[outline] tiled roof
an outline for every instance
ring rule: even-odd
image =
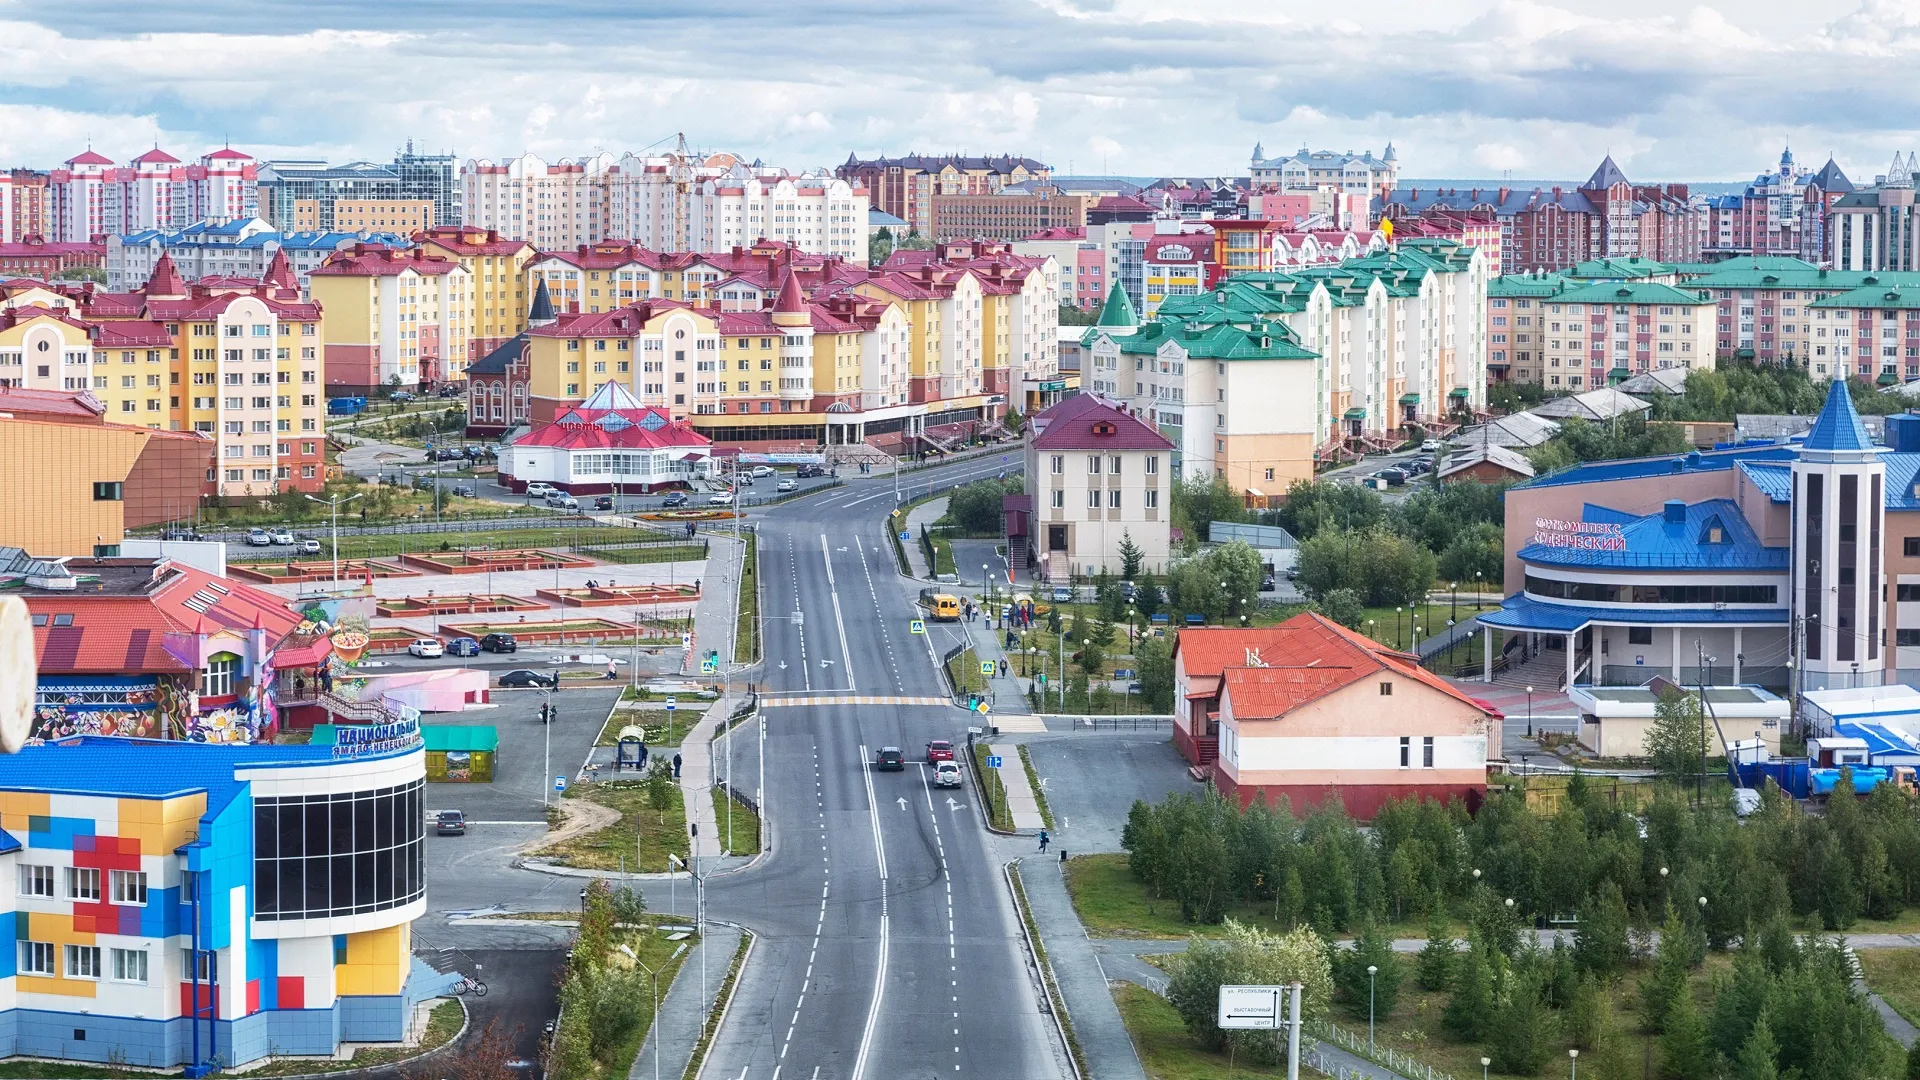
[[[92,419],[104,415],[104,406],[89,393],[82,391],[58,391],[6,386],[0,386],[0,411],[27,418],[51,416]]]
[[[1618,184],[1631,184],[1623,172],[1608,153],[1586,183],[1582,185],[1583,190],[1605,189]]]
[[[156,146],[152,149],[133,159],[133,164],[180,164],[179,160]]]
[[[1588,462],[1542,477],[1537,477],[1521,486],[1532,488],[1639,478],[1669,474],[1679,474],[1730,470],[1742,461],[1790,461],[1799,455],[1795,448],[1782,445],[1741,447],[1718,451],[1700,451],[1677,456],[1672,455],[1644,458]]]
[[[1714,301],[1696,288],[1683,288],[1647,281],[1613,282],[1609,281],[1575,285],[1569,281],[1569,288],[1551,297],[1557,302],[1607,304],[1663,305],[1700,306],[1711,305]]]
[[[483,357],[469,364],[465,371],[470,375],[503,375],[510,363],[519,359],[525,347],[527,339],[524,331],[496,347]]]
[[[1577,394],[1549,400],[1527,411],[1536,416],[1557,420],[1575,418],[1591,421],[1609,420],[1619,416],[1648,412],[1652,407],[1646,402],[1609,387],[1602,387]]]
[[[1260,666],[1230,665],[1222,669],[1222,698],[1230,701],[1236,719],[1274,719],[1351,684],[1386,671],[1406,677],[1485,713],[1486,707],[1421,667],[1416,657],[1390,649],[1315,613],[1302,613],[1277,626],[1271,644],[1261,647]]]
[[[1737,467],[1757,489],[1767,496],[1770,502],[1777,504],[1788,504],[1791,500],[1792,483],[1790,466],[1786,463],[1776,462],[1739,461]]]
[[[72,165],[110,165],[115,164],[111,159],[89,148],[80,154],[68,160],[65,164]]]
[[[1034,437],[1033,446],[1043,450],[1170,450],[1174,445],[1151,427],[1134,416],[1094,395],[1084,393],[1069,397],[1031,418],[1040,433]]]
[[[1536,601],[1519,593],[1504,600],[1501,609],[1476,616],[1481,625],[1504,629],[1567,632],[1577,631],[1597,620],[1616,624],[1624,617],[1619,607]],[[1773,608],[1692,608],[1641,605],[1631,608],[1630,619],[1636,623],[1689,625],[1782,624],[1787,623],[1788,610],[1784,605]]]
[[[276,644],[300,623],[282,598],[244,584],[216,576],[178,562],[170,562],[147,583],[138,572],[145,560],[108,560],[103,567],[109,571],[134,570],[129,585],[105,593],[89,592],[90,566],[85,560],[75,560],[67,566],[81,581],[77,592],[19,588],[15,591],[35,614],[72,615],[71,625],[34,628],[40,670],[44,672],[124,672],[185,670],[188,665],[163,647],[167,634],[202,634],[228,630],[244,633],[258,626],[266,631],[269,643]]]
[[[310,273],[316,276],[397,276],[409,270],[425,276],[439,276],[460,268],[460,263],[451,260],[390,249],[366,249],[363,245],[335,253]]]
[[[1249,650],[1263,650],[1277,643],[1283,632],[1277,627],[1243,629],[1219,627],[1197,627],[1178,631],[1173,649],[1176,657],[1184,657],[1184,666],[1189,677],[1218,677],[1227,666],[1246,664]]]
[[[1666,511],[1636,516],[1588,503],[1582,512],[1585,523],[1618,525],[1625,549],[1613,550],[1567,547],[1534,541],[1522,547],[1517,556],[1528,564],[1601,569],[1681,570],[1734,569],[1761,572],[1784,572],[1788,567],[1789,548],[1763,546],[1734,500],[1714,499],[1685,506],[1678,520],[1669,520]]]
[[[1909,310],[1920,309],[1920,280],[1884,285],[1867,285],[1814,301],[1809,307],[1826,308]]]
[[[533,446],[572,450],[608,448],[708,448],[712,441],[661,410],[641,406],[622,385],[611,380],[598,387],[585,403],[560,413],[553,422],[539,425],[516,442],[516,446]]]

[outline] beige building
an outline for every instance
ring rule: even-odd
[[[472,275],[460,261],[423,254],[360,245],[338,252],[309,277],[312,297],[328,314],[324,344],[325,383],[331,395],[363,393],[385,387],[417,388],[421,385],[462,380],[469,356]]]
[[[1076,395],[1032,417],[1024,455],[1030,491],[1021,498],[1029,513],[1009,515],[1026,530],[1017,537],[1010,532],[1010,546],[1024,548],[1035,579],[1059,582],[1121,568],[1120,546],[1125,538],[1140,549],[1147,569],[1158,573],[1169,561],[1173,444],[1141,420],[1117,406],[1092,395]]]
[[[434,203],[429,199],[338,199],[333,204],[333,231],[352,232],[393,232],[406,233],[433,228],[435,224]],[[321,206],[319,200],[307,199],[294,201],[294,223],[296,232],[320,232]]]
[[[1608,385],[1609,381],[1667,368],[1712,370],[1715,366],[1714,301],[1699,290],[1643,281],[1581,283],[1554,276],[1516,275],[1496,280],[1489,288],[1487,323],[1490,363],[1495,381],[1537,382],[1551,392],[1578,392]]]

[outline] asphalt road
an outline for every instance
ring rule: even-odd
[[[704,1074],[734,1080],[1060,1076],[1062,1067],[1024,959],[1015,915],[969,790],[935,792],[918,763],[901,772],[870,772],[865,764],[880,746],[900,746],[916,759],[931,738],[964,739],[965,714],[946,706],[855,705],[851,695],[945,696],[925,638],[908,632],[916,586],[899,575],[883,525],[894,496],[892,478],[881,476],[757,514],[767,657],[755,680],[763,690],[812,695],[818,705],[768,708],[767,781],[773,852],[753,868],[712,881],[709,914],[748,925],[761,935]],[[901,477],[903,492],[916,493],[1007,469],[996,457]]]

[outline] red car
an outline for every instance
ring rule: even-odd
[[[951,743],[946,740],[933,740],[928,743],[926,749],[928,762],[933,763],[941,761],[953,761],[955,756]]]

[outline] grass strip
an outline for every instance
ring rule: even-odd
[[[1027,776],[1030,788],[1035,798],[1045,828],[1050,831],[1054,828],[1054,820],[1047,802],[1044,791],[1030,757],[1028,745],[1022,744],[1017,747],[1020,759]]]
[[[974,763],[987,797],[990,822],[994,828],[1009,832],[1013,830],[1010,808],[1007,801],[1004,784],[996,769],[988,767],[989,748],[986,744],[976,742],[973,747]]]
[[[734,855],[752,855],[760,852],[760,820],[758,814],[738,797],[730,797],[724,786],[716,784],[711,790],[715,810],[717,836],[728,853]],[[731,804],[732,817],[727,816]]]

